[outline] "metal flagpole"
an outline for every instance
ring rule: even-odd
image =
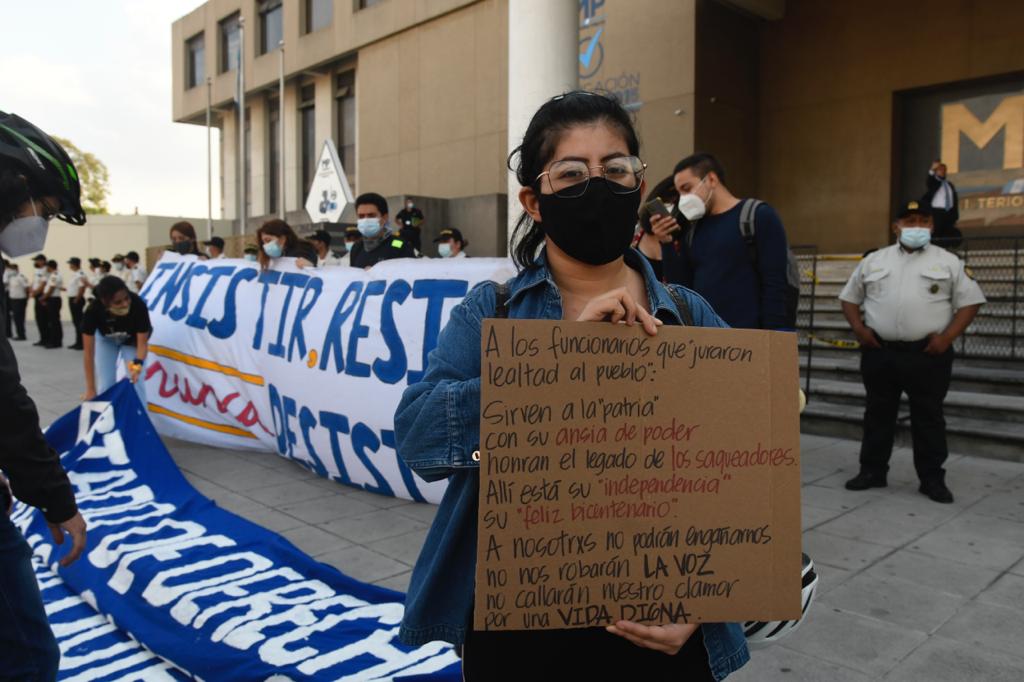
[[[239,180],[239,205],[238,209],[239,221],[239,234],[244,234],[246,227],[246,181],[245,116],[245,101],[244,40],[244,19],[239,17],[239,51],[238,68],[239,72],[238,85],[238,115],[237,119],[239,132],[238,174]]]
[[[284,141],[285,83],[284,41],[282,39],[279,43],[279,89],[278,112],[278,142],[279,146],[278,155],[278,172],[279,176],[278,209],[280,219],[285,220],[285,158]]]
[[[207,193],[208,197],[207,224],[207,240],[211,239],[213,235],[212,216],[212,145],[211,138],[212,78],[206,77],[207,95],[206,119],[207,135]]]

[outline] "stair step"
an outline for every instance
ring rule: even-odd
[[[1019,422],[1014,423],[956,416],[947,416],[947,441],[951,452],[967,455],[1020,462],[1024,463],[1024,426]],[[818,400],[809,402],[801,418],[801,429],[803,433],[841,437],[859,440],[862,436],[862,424],[863,410],[854,406],[830,403]],[[909,415],[901,413],[896,432],[896,447],[907,447],[911,446]]]
[[[979,366],[963,360],[958,360],[953,363],[951,388],[955,390],[1014,396],[1024,396],[1024,364],[1011,361],[1002,366]],[[819,378],[859,383],[861,380],[859,355],[844,357],[814,353],[811,359],[811,375],[812,381]],[[806,379],[807,355],[803,352],[799,358],[802,380]]]
[[[947,394],[944,404],[945,415],[985,419],[997,421],[1019,421],[1024,434],[1024,397],[1012,395],[956,390],[950,390]],[[819,397],[829,402],[863,407],[865,399],[865,389],[860,382],[818,378],[812,374],[808,395],[810,402]],[[904,395],[901,399],[901,410],[909,409],[907,400]]]

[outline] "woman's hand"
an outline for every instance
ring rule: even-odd
[[[606,626],[606,630],[611,633],[623,637],[638,646],[655,650],[668,655],[675,655],[698,628],[700,624],[670,624],[658,626],[648,626],[620,619],[615,625]]]
[[[127,373],[130,380],[132,384],[136,383],[141,373],[143,368],[143,364],[137,364],[131,361],[127,363]]]
[[[639,321],[648,334],[655,335],[662,322],[646,311],[625,288],[617,288],[589,301],[579,316],[576,321],[609,321],[613,323],[623,322],[631,327]]]
[[[673,239],[672,234],[681,228],[679,224],[672,216],[654,215],[650,221],[653,235],[662,243],[669,243]]]
[[[313,267],[312,263],[304,258],[298,257],[295,262],[296,268],[302,269],[308,267]]]

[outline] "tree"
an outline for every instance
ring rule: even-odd
[[[107,201],[109,193],[109,173],[105,164],[91,153],[82,151],[70,141],[64,138],[53,136],[56,141],[66,150],[74,165],[79,178],[81,189],[81,203],[86,214],[108,214]]]

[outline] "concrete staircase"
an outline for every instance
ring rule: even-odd
[[[1024,462],[1024,265],[1024,250],[993,249],[969,251],[967,261],[989,301],[955,347],[957,354],[950,391],[944,404],[950,450],[962,454]],[[859,368],[859,350],[846,322],[837,297],[858,262],[858,256],[803,256],[798,256],[803,276],[800,313],[800,356],[802,383],[808,394],[808,405],[801,419],[801,430],[806,433],[861,439],[864,395]],[[897,431],[897,446],[910,446],[909,406],[903,397]]]

